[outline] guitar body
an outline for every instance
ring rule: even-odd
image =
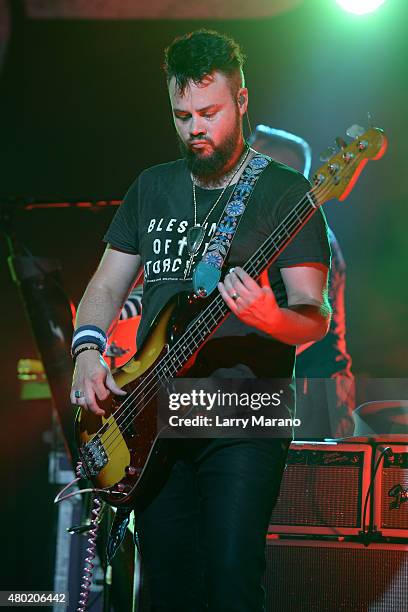
[[[116,385],[128,392],[126,397],[110,395],[105,401],[98,403],[105,411],[105,416],[97,416],[89,411],[79,408],[75,421],[76,440],[82,461],[82,473],[88,477],[96,488],[105,490],[100,496],[113,506],[129,506],[164,469],[167,459],[167,444],[165,439],[158,439],[157,406],[157,396],[152,391],[158,381],[156,373],[157,366],[187,327],[209,300],[194,300],[185,293],[180,293],[172,298],[156,317],[141,348],[130,361],[113,372]],[[186,371],[193,363],[193,358],[177,375]]]

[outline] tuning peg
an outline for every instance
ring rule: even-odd
[[[346,131],[347,136],[354,139],[359,137],[364,134],[365,130],[364,128],[356,124],[351,125]]]
[[[343,138],[339,137],[336,137],[335,140],[336,144],[339,149],[343,149],[347,147],[347,143],[346,142]]]
[[[320,155],[320,160],[324,162],[329,160],[337,151],[334,147],[328,147],[327,149],[323,151]]]

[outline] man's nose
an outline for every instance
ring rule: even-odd
[[[199,117],[192,117],[191,123],[190,126],[190,132],[191,136],[197,137],[198,135],[202,135],[206,134],[206,130],[202,118],[198,116]]]

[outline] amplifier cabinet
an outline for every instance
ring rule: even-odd
[[[293,442],[290,447],[279,496],[271,517],[269,533],[286,534],[357,535],[362,528],[362,515],[365,496],[370,483],[372,451],[370,444],[342,443],[311,443]]]
[[[393,453],[391,457],[385,456],[378,470],[375,481],[373,500],[373,506],[374,528],[378,530],[385,536],[404,538],[408,538],[408,445],[390,444]],[[381,451],[386,445],[382,444],[377,446],[375,459],[377,460]]]
[[[266,547],[266,567],[263,579],[263,586],[265,590],[265,612],[403,612],[408,610],[408,545],[390,544],[371,544],[367,547],[359,543],[344,542],[314,541],[304,539],[292,540],[268,536]],[[148,579],[144,577],[136,606],[137,612],[147,612],[151,611]]]
[[[268,539],[266,551],[266,569],[264,579],[264,587],[266,591],[266,612],[401,612],[408,609],[408,546],[393,544],[370,544],[367,548],[362,544],[355,543],[299,540]]]

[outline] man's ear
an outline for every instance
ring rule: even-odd
[[[248,89],[246,88],[240,88],[238,91],[237,96],[237,100],[238,106],[241,116],[243,116],[247,110],[248,104]]]

